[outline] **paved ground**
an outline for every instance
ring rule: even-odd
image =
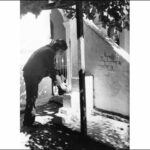
[[[108,114],[100,112],[98,113],[94,113],[87,115],[87,132],[88,136],[97,141],[109,144],[117,149],[129,149],[129,120],[121,118],[122,117],[117,118],[113,115],[109,116],[109,114]],[[58,113],[58,115],[64,118],[65,122],[64,121],[65,126],[66,126],[72,130],[79,131],[80,131],[80,116],[78,112],[72,113],[71,114],[71,109],[66,116],[61,113]]]
[[[88,136],[93,139],[89,139],[83,140],[79,132],[80,128],[80,121],[78,117],[74,116],[65,121],[57,114],[58,110],[61,106],[55,103],[48,103],[49,98],[53,96],[47,91],[51,91],[51,87],[49,87],[49,79],[45,79],[41,84],[39,90],[39,98],[35,103],[40,106],[37,107],[36,125],[32,128],[28,129],[28,128],[22,128],[23,113],[25,102],[25,90],[23,78],[21,75],[20,91],[21,107],[21,132],[20,137],[21,135],[21,141],[22,149],[29,148],[35,150],[41,149],[48,150],[105,150],[109,150],[113,149],[112,146],[116,149],[129,149],[129,121],[123,120],[119,121],[114,118],[114,116],[109,116],[109,117],[105,114],[101,113],[92,115],[91,117],[87,119],[88,125]],[[108,147],[107,145],[99,142],[107,143]]]
[[[62,118],[57,116],[58,108],[62,106],[55,103],[51,102],[42,106],[38,106],[37,108],[36,123],[32,128],[25,128],[22,126],[23,116],[25,114],[21,113],[21,118],[20,116],[21,121],[21,125],[20,123],[21,129],[21,133],[20,131],[21,139],[21,144],[23,149],[28,148],[34,150],[61,150],[111,150],[115,149],[110,146],[96,141],[90,138],[82,138],[81,134],[79,132],[71,130],[71,129],[67,127],[62,124]]]

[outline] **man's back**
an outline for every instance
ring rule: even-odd
[[[34,52],[30,57],[25,65],[23,69],[25,75],[30,76],[41,77],[48,76],[48,72],[49,74],[50,70],[54,70],[54,62],[55,52],[53,48],[51,46],[47,45],[43,47],[42,47]]]

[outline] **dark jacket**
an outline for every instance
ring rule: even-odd
[[[55,48],[51,45],[47,45],[43,47],[42,47],[34,52],[30,57],[27,62],[23,68],[24,73],[24,77],[32,78],[36,80],[38,80],[40,81],[43,77],[50,76],[54,81],[55,79],[56,72],[55,67],[55,61],[54,63],[56,53]]]

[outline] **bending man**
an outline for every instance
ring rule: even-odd
[[[52,80],[53,82],[56,81],[57,70],[55,68],[55,59],[57,55],[62,55],[65,51],[67,49],[67,45],[65,41],[60,39],[56,40],[52,40],[52,41],[50,44],[43,47],[35,51],[28,60],[23,69],[23,74],[26,87],[26,105],[24,118],[23,125],[25,125],[29,126],[33,124],[35,120],[35,113],[34,115],[35,103],[36,99],[38,96],[38,85],[43,78],[49,76]]]

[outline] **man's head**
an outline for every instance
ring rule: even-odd
[[[62,51],[62,52],[66,51],[68,47],[67,46],[66,42],[65,41],[61,39],[58,39],[54,41],[54,45],[53,45],[56,51]]]

